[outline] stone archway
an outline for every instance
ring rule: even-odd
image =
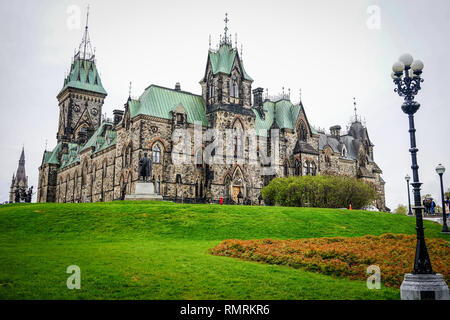
[[[241,194],[243,198],[244,197],[246,193],[246,187],[245,183],[244,176],[240,167],[238,165],[235,170],[233,174],[233,177],[231,183],[231,195],[230,195],[232,199],[235,203],[239,203],[239,194]]]

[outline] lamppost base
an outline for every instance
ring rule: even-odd
[[[442,275],[438,273],[436,274],[413,274],[409,273],[406,274],[400,288],[401,300],[450,300],[449,289]]]

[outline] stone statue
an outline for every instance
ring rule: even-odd
[[[31,203],[32,199],[33,191],[33,186],[31,186],[28,191],[27,194],[26,201],[27,203]]]
[[[143,176],[142,177],[144,182],[148,182],[148,177],[151,176],[152,170],[152,165],[150,160],[147,155],[149,154],[145,153],[144,152],[144,157],[139,160],[139,177]]]
[[[20,203],[20,194],[19,189],[16,189],[15,192],[15,203]]]

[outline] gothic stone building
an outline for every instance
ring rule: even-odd
[[[152,176],[156,192],[168,200],[191,202],[218,202],[221,198],[230,203],[242,202],[250,204],[259,204],[261,189],[275,176],[330,174],[347,175],[369,181],[375,185],[380,195],[375,205],[381,209],[385,209],[384,192],[384,182],[381,177],[382,172],[374,161],[373,145],[369,138],[367,130],[356,117],[347,133],[341,135],[340,126],[332,126],[330,135],[317,130],[309,123],[303,103],[291,103],[289,96],[284,94],[277,98],[263,97],[263,88],[252,89],[253,79],[247,74],[237,49],[232,46],[230,38],[225,34],[216,50],[209,50],[205,70],[200,83],[202,91],[201,95],[183,91],[178,83],[173,89],[151,84],[138,99],[128,98],[123,110],[115,110],[113,120],[102,119],[102,107],[107,94],[101,82],[93,54],[86,51],[87,27],[86,33],[79,51],[74,58],[62,89],[57,96],[59,104],[59,122],[56,147],[51,151],[45,151],[39,171],[37,202],[96,202],[122,199],[125,194],[133,193],[138,179],[138,160],[147,152],[151,157],[153,165]],[[192,142],[190,156],[198,161],[180,164],[173,161],[172,154],[176,142],[172,141],[172,133],[177,129],[185,129],[193,136],[196,125],[204,132],[208,129],[219,129],[220,135],[226,128],[238,133],[256,129],[256,135],[266,137],[270,148],[272,129],[279,129],[279,161],[272,175],[263,175],[259,157],[256,164],[234,158],[231,163],[206,163],[203,159],[206,146],[204,141]],[[250,144],[249,139],[239,139],[243,145],[243,157],[248,161]],[[238,138],[232,142],[238,144]]]

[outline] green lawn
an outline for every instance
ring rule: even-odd
[[[283,239],[334,236],[361,236],[367,234],[379,235],[387,232],[411,234],[415,233],[415,220],[409,217],[382,213],[327,209],[206,205],[185,205],[162,202],[114,202],[110,203],[67,204],[19,204],[0,206],[0,299],[399,299],[399,291],[384,287],[380,290],[368,290],[365,282],[341,279],[282,266],[269,265],[210,255],[207,251],[222,240],[232,238],[244,239],[273,238]],[[81,269],[81,290],[69,290],[66,286],[66,268],[70,265],[78,265]],[[439,225],[425,221],[426,237],[442,237]]]

